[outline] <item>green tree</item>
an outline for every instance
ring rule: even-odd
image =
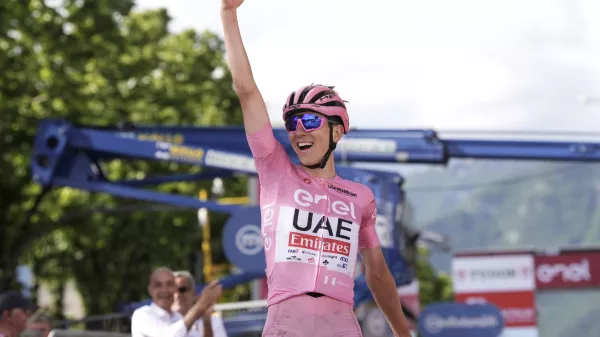
[[[420,287],[420,302],[423,307],[433,302],[444,301],[449,301],[453,299],[451,279],[447,275],[437,272],[429,260],[430,256],[430,250],[424,247],[419,247],[416,238],[419,231],[415,229],[419,227],[416,222],[415,217],[415,207],[411,201],[407,201],[404,206],[404,211],[402,215],[402,228],[403,240],[407,243],[402,253],[403,256],[409,264],[414,266],[416,271]]]
[[[449,301],[453,301],[452,279],[444,273],[437,272],[429,260],[430,252],[425,248],[419,248],[419,258],[416,265],[417,277],[419,281],[420,291],[420,303],[422,308],[434,302]]]
[[[38,213],[29,218],[27,211],[32,207],[41,188],[31,182],[28,167],[35,128],[40,117],[64,118],[74,123],[112,125],[124,120],[147,124],[238,124],[242,122],[239,104],[234,93],[224,58],[223,42],[213,33],[188,31],[177,34],[168,33],[169,16],[163,9],[138,13],[131,12],[133,2],[128,0],[65,0],[60,7],[50,7],[40,0],[5,0],[0,3],[0,66],[3,71],[0,81],[0,147],[4,159],[1,163],[0,234],[0,289],[15,286],[14,269],[24,259],[32,261],[39,276],[62,284],[66,278],[74,277],[83,296],[88,315],[113,311],[116,303],[137,300],[144,295],[147,274],[156,264],[167,264],[174,267],[187,267],[188,254],[199,247],[199,232],[195,213],[178,210],[150,211],[119,214],[90,213],[85,210],[99,208],[148,206],[144,203],[68,189],[53,190],[40,205]],[[181,165],[116,160],[105,164],[110,179],[139,178],[150,172],[197,171],[201,169]],[[194,195],[206,182],[165,184],[160,190],[171,193]],[[244,194],[244,179],[236,178],[225,181],[230,194]],[[215,242],[219,236],[219,223],[215,221]]]

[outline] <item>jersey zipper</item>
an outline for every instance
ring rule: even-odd
[[[317,262],[316,260],[317,265],[314,284],[313,288],[316,292],[317,287],[317,283],[319,279],[321,263],[321,259],[324,245],[323,238],[323,230],[321,227],[320,232],[321,247],[318,251]],[[330,202],[329,195],[326,188],[326,182],[324,178],[320,178],[320,184],[323,189],[324,193],[327,198],[324,209],[323,214],[323,225],[325,225],[328,220],[328,213]]]

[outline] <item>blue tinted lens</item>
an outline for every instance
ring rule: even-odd
[[[285,129],[289,131],[296,131],[296,126],[298,126],[298,118],[300,118],[300,116],[291,116],[286,119],[285,122]]]
[[[321,117],[317,115],[307,113],[307,114],[302,115],[302,123],[305,129],[308,131],[316,129],[320,127],[322,122]]]

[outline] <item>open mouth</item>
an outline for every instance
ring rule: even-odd
[[[173,298],[173,296],[168,294],[158,294],[157,298],[160,300],[169,300]]]
[[[311,142],[300,142],[298,143],[297,144],[298,148],[302,151],[306,150],[312,147],[313,145],[313,143]]]

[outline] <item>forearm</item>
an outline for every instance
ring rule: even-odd
[[[395,335],[401,337],[410,337],[411,335],[408,329],[405,317],[404,317],[400,300],[393,277],[387,268],[377,273],[367,273],[366,278],[367,284],[372,293],[376,303],[386,318]]]
[[[206,310],[198,301],[185,315],[183,320],[186,327],[188,331],[199,318],[203,316]]]
[[[204,329],[203,330],[204,332],[203,337],[213,337],[213,331],[210,316],[208,319],[204,319],[203,321],[203,325]]]
[[[262,96],[257,86],[253,76],[249,60],[244,47],[238,23],[237,14],[235,9],[223,9],[221,13],[227,57],[232,76],[232,80],[242,108],[245,129],[247,135],[251,135],[260,130],[265,124],[269,122],[269,116]]]
[[[258,90],[253,75],[248,57],[241,36],[237,15],[237,11],[234,9],[221,10],[221,16],[224,33],[224,37],[227,57],[232,76],[232,80],[237,93],[241,96],[246,95]]]

